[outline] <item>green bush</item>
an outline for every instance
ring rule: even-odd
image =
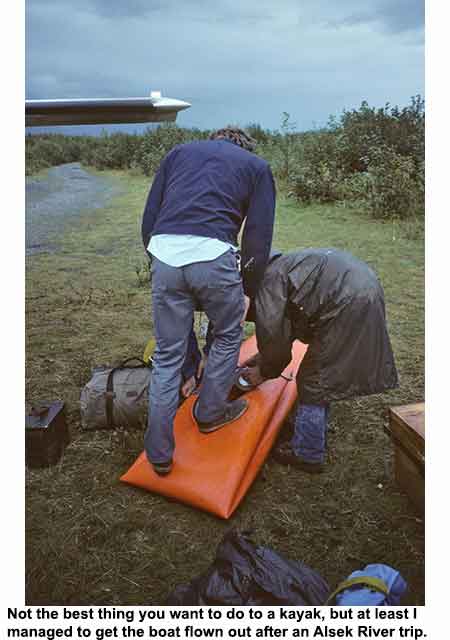
[[[174,146],[195,140],[205,139],[209,135],[209,131],[201,131],[197,129],[184,129],[172,124],[168,124],[152,129],[149,128],[140,139],[140,143],[137,145],[131,160],[131,166],[138,168],[147,176],[154,174],[163,158]]]
[[[369,211],[374,218],[406,218],[417,214],[423,206],[423,184],[417,178],[417,172],[413,158],[402,156],[390,147],[384,145],[369,152],[368,169],[367,174],[368,186],[366,199]]]
[[[291,150],[291,163],[292,169],[288,178],[289,189],[291,193],[304,202],[316,201],[321,202],[331,202],[338,199],[339,188],[342,178],[342,172],[336,161],[336,137],[333,132],[326,130],[321,130],[297,135],[295,139],[295,148]]]
[[[337,199],[351,205],[360,206],[365,206],[368,199],[370,184],[370,179],[367,172],[359,172],[343,178],[338,187],[337,192]]]
[[[415,96],[407,107],[400,109],[389,105],[376,109],[363,102],[358,110],[344,111],[340,118],[332,117],[323,129],[306,132],[298,132],[288,113],[283,112],[280,131],[265,130],[257,123],[248,124],[247,130],[257,141],[257,153],[268,161],[279,184],[295,197],[305,202],[323,202],[342,201],[365,206],[372,215],[381,218],[395,217],[404,218],[411,214],[424,214],[424,165],[425,111],[424,102],[420,96]],[[209,137],[209,130],[186,129],[171,123],[149,127],[142,136],[116,133],[110,135],[105,132],[100,137],[49,134],[26,136],[26,170],[29,175],[52,165],[75,161],[101,169],[129,169],[150,176],[154,174],[164,156],[176,145]]]
[[[419,95],[411,99],[411,104],[401,110],[397,107],[392,107],[388,104],[382,108],[376,109],[371,107],[364,101],[358,110],[344,111],[339,122],[335,120],[330,121],[329,128],[337,134],[337,156],[338,164],[346,175],[367,170],[370,152],[381,145],[390,147],[399,155],[413,158],[417,169],[424,158],[424,137],[425,119],[424,102]]]
[[[289,192],[300,200],[308,203],[313,201],[320,202],[333,202],[339,198],[339,185],[340,187],[339,173],[334,171],[326,161],[322,161],[315,164],[308,163],[298,169],[298,173],[294,174],[291,178],[289,184],[291,188]]]
[[[139,136],[121,133],[116,133],[108,135],[105,131],[100,137],[100,143],[92,151],[89,157],[90,162],[86,164],[91,164],[100,170],[105,169],[129,169],[132,165],[132,160],[140,141]],[[82,156],[84,161],[86,159]]]
[[[67,136],[59,134],[26,135],[26,173],[29,175],[37,172],[44,168],[66,163],[80,161],[95,167],[92,151],[101,144],[98,138],[83,136]]]

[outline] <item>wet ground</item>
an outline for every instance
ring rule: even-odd
[[[26,178],[26,255],[47,252],[54,252],[58,250],[57,236],[63,229],[69,217],[76,216],[83,210],[101,208],[113,197],[120,193],[119,187],[111,178],[101,177],[91,174],[84,170],[79,163],[70,163],[50,168],[45,178]]]

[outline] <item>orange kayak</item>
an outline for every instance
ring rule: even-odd
[[[201,434],[191,413],[195,397],[188,398],[180,407],[175,418],[174,427],[176,445],[172,472],[166,478],[155,474],[143,451],[125,474],[120,479],[124,482],[178,500],[226,519],[230,517],[242,500],[264,462],[285,419],[296,400],[297,394],[295,375],[308,346],[296,341],[293,346],[292,361],[279,378],[267,381],[245,394],[250,406],[241,418],[212,434]],[[254,336],[242,344],[239,363],[243,363],[257,352],[256,340]]]

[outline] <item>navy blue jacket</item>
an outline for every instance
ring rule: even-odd
[[[214,238],[237,245],[238,234],[245,219],[246,220],[241,243],[242,267],[244,290],[249,297],[254,297],[268,261],[272,239],[275,209],[275,188],[272,173],[268,164],[265,160],[226,140],[208,140],[179,145],[173,148],[163,160],[155,177],[145,207],[142,225],[142,237],[146,248],[152,235],[163,234],[195,235]]]

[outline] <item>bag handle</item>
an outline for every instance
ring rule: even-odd
[[[152,368],[152,363],[151,359],[148,364],[139,357],[130,357],[126,359],[119,365],[111,369],[108,375],[107,379],[105,397],[105,410],[107,427],[110,428],[113,426],[113,402],[114,394],[113,377],[115,372],[125,368],[130,362],[137,361],[141,364],[128,368]]]
[[[151,367],[150,368],[152,367],[152,361],[150,358],[149,363],[147,363],[142,359],[138,357],[130,357],[126,359],[121,363],[121,364],[113,368],[112,371],[115,371],[126,367],[130,362],[135,361],[139,362],[139,365],[134,366],[129,368]]]
[[[362,576],[348,579],[343,581],[338,586],[327,599],[324,606],[329,606],[338,594],[347,589],[355,585],[365,586],[372,590],[380,592],[387,596],[389,595],[389,589],[385,582],[381,579],[370,576]]]

